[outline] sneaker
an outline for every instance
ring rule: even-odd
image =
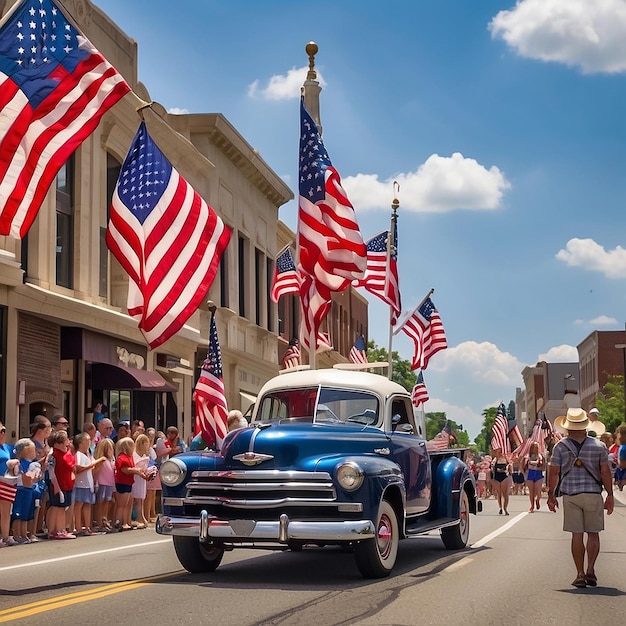
[[[16,544],[20,545],[29,544],[30,542],[30,540],[28,538],[24,537],[17,537],[15,540]]]
[[[0,548],[2,548],[7,547],[3,540],[1,538],[0,540]]]
[[[17,545],[17,543],[15,539],[11,536],[8,537],[8,538],[4,540],[5,547]]]
[[[38,536],[32,535],[29,538],[29,542],[32,543],[40,542],[42,540],[37,537]]]

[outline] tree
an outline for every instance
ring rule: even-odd
[[[600,419],[605,426],[607,432],[614,433],[619,425],[626,422],[625,418],[624,385],[624,376],[616,375],[609,375],[607,382],[601,391],[596,395],[596,407],[600,413]]]
[[[397,351],[392,351],[392,380],[397,383],[403,386],[407,391],[411,392],[417,380],[417,376],[415,372],[411,370],[411,364],[409,360],[401,359]],[[378,347],[373,340],[368,341],[367,356],[369,362],[388,362],[388,351],[383,347]]]
[[[463,430],[463,426],[458,424],[453,420],[448,419],[446,412],[429,412],[425,414],[426,422],[426,440],[433,440],[446,426],[449,433],[454,436],[456,442],[454,445],[458,447],[469,447],[469,434]]]
[[[493,426],[497,413],[497,407],[491,407],[483,410],[483,427],[480,433],[475,439],[475,443],[478,449],[484,454],[490,454],[490,446],[492,435],[491,435]]]

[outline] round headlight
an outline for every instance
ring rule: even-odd
[[[347,462],[338,466],[336,471],[337,479],[340,485],[344,490],[351,491],[358,489],[362,485],[364,478],[364,472],[355,462]]]
[[[159,473],[161,482],[170,487],[178,486],[185,478],[187,471],[186,465],[181,461],[175,458],[167,460],[160,466]]]

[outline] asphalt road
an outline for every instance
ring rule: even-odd
[[[576,589],[570,585],[575,574],[569,552],[569,535],[561,531],[561,515],[548,513],[544,500],[541,510],[529,515],[527,497],[512,497],[509,517],[499,516],[493,499],[484,502],[484,512],[471,519],[470,548],[457,552],[446,551],[437,533],[402,542],[395,571],[389,578],[375,581],[361,579],[350,552],[332,548],[279,553],[243,550],[227,553],[217,573],[191,576],[180,568],[169,539],[157,536],[151,529],[65,541],[53,541],[0,549],[0,623],[61,625],[120,624],[142,625],[181,624],[334,626],[351,623],[366,626],[430,624],[473,625],[585,624],[615,623],[624,606],[626,551],[626,498],[620,493],[615,513],[606,519],[606,529],[602,536],[602,550],[597,564],[598,588]]]

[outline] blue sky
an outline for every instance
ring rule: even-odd
[[[481,430],[483,409],[514,399],[523,368],[539,361],[578,361],[576,347],[591,331],[624,329],[626,263],[624,209],[626,202],[626,46],[626,3],[622,0],[440,0],[428,2],[349,0],[288,1],[200,0],[95,0],[139,46],[139,77],[154,99],[172,112],[221,112],[296,193],[300,90],[308,63],[304,48],[311,39],[320,46],[315,62],[323,88],[320,99],[325,145],[350,197],[365,239],[388,227],[394,179],[400,183],[398,260],[404,310],[415,307],[430,289],[446,330],[449,348],[434,357],[423,375],[431,397],[426,411],[445,411],[474,437]],[[370,338],[387,347],[388,309],[373,295],[370,299]],[[280,209],[279,217],[295,230],[298,206],[293,201]],[[414,344],[401,333],[392,346],[410,360]]]

